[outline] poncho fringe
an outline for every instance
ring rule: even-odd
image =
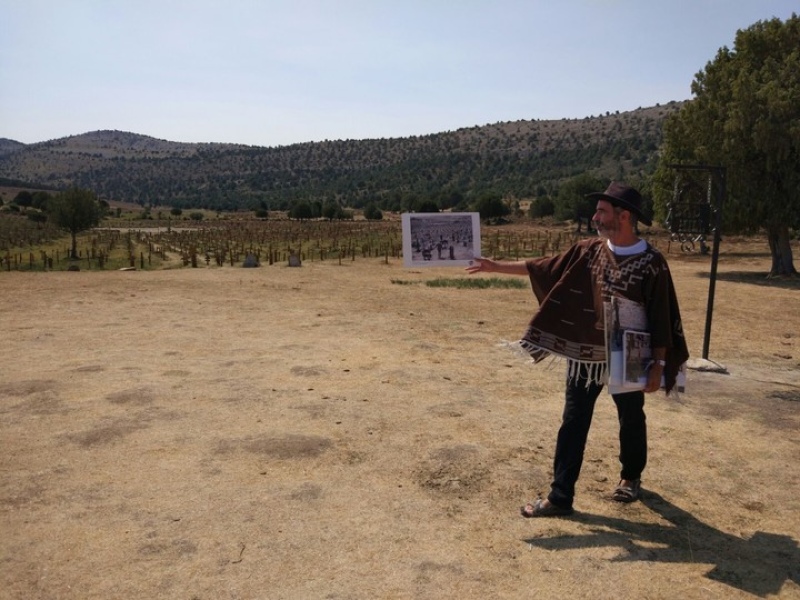
[[[529,341],[523,339],[516,342],[521,352],[525,353],[532,359],[534,363],[538,363],[550,357],[551,359],[550,363],[553,364],[562,360],[567,360],[567,375],[569,381],[578,378],[585,380],[587,389],[591,384],[600,385],[605,385],[608,380],[608,366],[606,361],[580,361],[568,357],[556,355],[549,351],[530,343]]]

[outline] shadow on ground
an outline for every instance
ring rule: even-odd
[[[639,523],[616,518],[576,512],[574,520],[589,526],[590,532],[583,535],[572,535],[524,540],[530,545],[550,550],[588,549],[602,546],[619,548],[622,552],[614,561],[647,561],[651,562],[709,564],[714,566],[705,576],[710,579],[762,597],[778,593],[788,579],[800,585],[800,552],[797,541],[789,536],[763,532],[758,532],[748,539],[737,537],[714,528],[698,520],[694,516],[666,500],[657,493],[644,491],[641,502],[673,525]]]
[[[800,277],[796,276],[776,277],[769,277],[767,272],[741,271],[726,271],[717,273],[717,280],[726,282],[752,284],[772,288],[777,288],[793,290],[800,290]],[[698,272],[696,276],[704,278],[709,278],[711,273],[705,272]]]

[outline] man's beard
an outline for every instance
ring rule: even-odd
[[[593,223],[594,227],[597,232],[598,236],[606,240],[609,240],[616,233],[617,229],[614,223],[608,226],[604,226],[595,221]]]

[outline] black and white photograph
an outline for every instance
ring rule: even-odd
[[[468,266],[474,258],[481,255],[480,224],[479,212],[464,212],[462,213],[402,213],[403,251],[404,263],[405,267],[420,266]]]

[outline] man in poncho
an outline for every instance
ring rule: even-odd
[[[614,501],[633,502],[640,497],[641,475],[647,462],[647,442],[644,394],[655,392],[663,386],[668,394],[673,389],[679,370],[688,357],[678,304],[667,262],[661,253],[637,235],[637,223],[652,224],[642,211],[640,193],[625,184],[612,182],[605,192],[590,194],[597,202],[593,223],[600,237],[581,241],[557,256],[509,262],[478,258],[466,270],[471,273],[490,272],[528,276],[540,306],[519,344],[538,362],[549,355],[566,358],[568,374],[562,423],[558,433],[554,462],[554,476],[548,496],[521,507],[524,517],[546,517],[572,515],[576,483],[579,476],[595,403],[607,379],[608,359],[606,350],[604,305],[614,297],[633,302],[643,307],[650,336],[652,359],[647,371],[645,389],[612,394],[618,413],[620,428],[620,481],[613,494]]]

